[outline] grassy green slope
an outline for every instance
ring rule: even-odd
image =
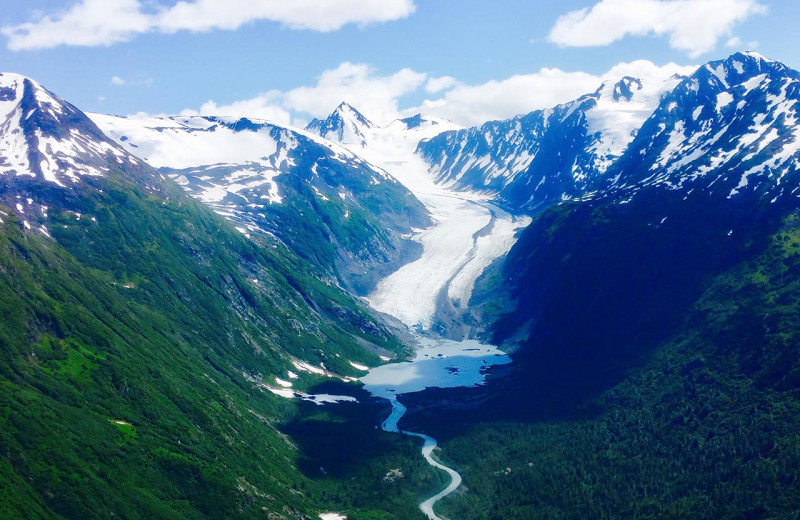
[[[170,186],[157,193],[143,189],[143,184],[114,175],[94,181],[94,188],[48,193],[46,185],[23,187],[37,200],[50,202],[46,223],[53,239],[25,229],[9,209],[4,209],[0,226],[0,310],[0,518],[108,518],[260,518],[268,513],[287,518],[298,512],[313,513],[319,506],[319,490],[296,467],[303,454],[276,426],[295,412],[295,405],[260,389],[254,381],[284,375],[294,356],[344,374],[356,375],[348,360],[377,364],[377,352],[402,351],[404,347],[372,319],[360,303],[316,278],[308,266],[277,244],[255,245],[215,215]],[[300,385],[313,385],[308,375],[301,375]]]

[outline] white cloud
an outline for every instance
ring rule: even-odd
[[[668,36],[670,46],[695,57],[714,49],[720,39],[729,36],[734,25],[753,15],[766,13],[766,7],[755,0],[601,0],[592,7],[570,12],[558,18],[548,36],[548,40],[559,45],[580,47],[608,45],[629,35],[638,36],[653,35]]]
[[[431,93],[435,93],[452,88],[458,84],[458,82],[455,78],[448,76],[441,76],[443,77],[432,78],[428,79],[425,88],[426,92]]]
[[[346,62],[321,74],[315,85],[298,87],[284,92],[275,90],[247,99],[225,104],[209,101],[197,110],[184,110],[183,115],[219,115],[268,119],[281,124],[301,126],[311,117],[325,118],[342,101],[349,103],[378,125],[385,125],[394,119],[419,113],[449,119],[464,126],[477,125],[490,120],[502,119],[567,102],[594,91],[606,80],[617,81],[624,76],[664,80],[675,74],[690,75],[696,66],[679,66],[673,63],[659,66],[645,60],[638,61],[617,64],[604,74],[596,75],[580,72],[568,72],[553,68],[544,68],[534,73],[476,85],[466,85],[453,78],[430,78],[425,74],[406,69],[387,75],[381,75],[367,65]],[[434,95],[414,106],[401,108],[401,99],[411,94]]]
[[[150,87],[154,84],[154,79],[148,76],[144,76],[136,79],[126,79],[116,75],[114,75],[110,80],[110,85],[120,87],[126,86],[131,87],[139,86]]]
[[[352,105],[379,124],[387,123],[401,115],[398,107],[399,99],[405,95],[416,91],[425,82],[427,75],[406,68],[387,76],[379,76],[368,65],[345,62],[334,69],[328,70],[321,74],[316,85],[311,87],[299,87],[286,92],[283,97],[284,105],[291,110],[307,113],[314,117],[324,117],[343,100]]]
[[[189,116],[195,115],[210,116],[220,116],[243,117],[258,119],[265,119],[283,125],[289,125],[293,123],[291,113],[281,105],[282,92],[274,90],[259,95],[253,98],[220,105],[213,101],[209,101],[203,104],[199,110],[187,109],[182,111],[180,115]]]
[[[405,112],[418,112],[448,119],[463,125],[475,125],[489,120],[505,118],[537,109],[548,107],[574,99],[583,94],[594,91],[602,81],[599,77],[582,72],[565,72],[555,68],[544,68],[535,73],[524,75],[516,75],[500,81],[491,81],[478,85],[466,85],[460,84],[449,90],[441,97],[424,101],[421,105]]]
[[[742,49],[753,50],[758,47],[758,42],[756,41],[743,42],[740,37],[731,37],[726,43],[726,47],[730,49]]]
[[[8,38],[8,49],[16,50],[52,48],[60,45],[85,46],[109,45],[128,40],[137,34],[148,31],[151,26],[150,17],[141,11],[141,6],[138,0],[84,0],[69,9],[50,16],[42,16],[35,21],[13,26],[3,27],[0,32]]]
[[[737,48],[741,46],[742,42],[740,38],[738,37],[731,37],[726,43],[726,47],[731,48]]]
[[[110,45],[130,40],[140,34],[155,31],[165,33],[172,33],[183,30],[198,32],[219,29],[234,30],[249,22],[264,20],[276,22],[293,29],[305,29],[326,32],[336,30],[350,23],[363,25],[401,19],[413,13],[415,9],[413,0],[210,0],[181,1],[171,6],[167,6],[155,0],[82,0],[68,9],[48,15],[38,15],[34,21],[3,27],[0,32],[8,38],[8,48],[14,51],[51,48],[62,45],[81,46],[93,46]]]
[[[623,62],[614,66],[601,76],[602,81],[617,81],[626,76],[643,79],[648,79],[654,82],[664,81],[675,75],[689,76],[697,70],[698,65],[693,65],[683,66],[673,63],[669,63],[662,66],[657,65],[647,60],[637,60],[630,62]]]
[[[405,69],[383,77],[367,65],[344,62],[334,69],[326,70],[319,76],[315,85],[298,87],[287,91],[272,90],[248,99],[225,104],[209,101],[198,109],[183,110],[182,115],[215,115],[266,119],[282,124],[293,124],[299,126],[309,117],[327,117],[336,106],[345,100],[378,124],[384,124],[399,117],[401,113],[398,107],[399,100],[406,94],[416,91],[425,81],[428,75]]]
[[[516,75],[508,79],[476,85],[458,84],[438,98],[425,100],[420,106],[404,110],[405,115],[411,115],[418,112],[448,119],[465,126],[477,125],[490,120],[504,119],[567,102],[594,91],[605,81],[617,81],[625,76],[641,78],[650,78],[656,81],[662,81],[675,74],[688,75],[695,71],[696,66],[681,66],[671,63],[660,67],[647,60],[638,60],[633,62],[617,64],[601,76],[580,72],[568,72],[553,68],[544,68],[532,74]]]
[[[215,29],[235,29],[250,21],[259,20],[269,20],[281,23],[293,29],[307,29],[325,32],[336,30],[349,23],[365,24],[395,20],[409,16],[416,9],[412,0],[290,0],[197,0],[190,2],[182,1],[158,15],[158,27],[165,32],[174,32],[179,30],[204,31]]]

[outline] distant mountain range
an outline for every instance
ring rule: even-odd
[[[615,83],[605,83],[598,91],[570,103],[507,120],[486,123],[481,127],[443,133],[419,144],[418,151],[430,165],[430,171],[438,179],[459,188],[488,191],[510,207],[522,211],[537,211],[563,200],[591,197],[624,189],[630,192],[647,185],[669,184],[676,188],[713,188],[726,196],[746,191],[769,191],[773,197],[788,192],[775,188],[796,168],[796,90],[797,72],[756,53],[737,53],[725,60],[712,62],[698,69],[691,77],[647,78],[625,78]]]
[[[420,234],[443,218],[426,196],[462,195],[486,202],[491,223],[505,210],[505,250],[479,258],[481,275],[442,308],[467,332],[510,350],[515,363],[490,374],[485,387],[459,390],[435,389],[408,397],[406,421],[441,440],[441,455],[464,473],[466,489],[441,503],[452,518],[586,518],[619,512],[619,517],[790,518],[800,507],[797,481],[800,371],[800,72],[749,51],[703,65],[688,76],[620,77],[569,103],[466,129],[422,114],[378,126],[345,102],[302,130],[251,118],[115,116],[83,113],[30,78],[0,73],[0,447],[0,518],[313,518],[333,504],[354,518],[414,519],[420,489],[439,482],[408,459],[419,448],[374,428],[383,410],[350,385],[363,369],[409,354],[404,332],[391,327],[359,298],[422,252]],[[317,410],[315,394],[351,403]],[[477,245],[484,228],[466,237]],[[520,233],[513,223],[532,222]]]

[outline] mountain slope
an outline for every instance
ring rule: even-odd
[[[753,196],[776,201],[785,196],[796,195],[797,180],[795,176],[800,164],[800,132],[798,128],[800,93],[800,74],[782,64],[753,53],[738,53],[726,59],[709,63],[681,83],[662,100],[658,108],[644,125],[626,153],[609,173],[608,180],[614,188],[627,192],[633,192],[645,186],[658,186],[681,191],[701,190],[730,198]]]
[[[368,314],[367,308],[317,276],[316,270],[273,239],[261,248],[154,170],[115,145],[84,114],[28,79],[1,75],[4,100],[0,143],[14,143],[35,164],[57,164],[58,169],[23,169],[22,154],[0,174],[0,381],[0,431],[3,518],[78,518],[119,516],[129,518],[254,518],[269,514],[277,518],[301,518],[317,514],[321,489],[296,468],[303,455],[276,427],[295,412],[293,402],[273,394],[286,381],[305,391],[323,379],[358,375],[350,361],[373,365],[405,348]]]
[[[754,54],[740,54],[704,66],[665,96],[621,157],[596,184],[598,192],[582,200],[574,200],[549,209],[524,232],[495,277],[501,287],[484,284],[485,303],[497,319],[493,328],[495,341],[512,341],[524,346],[518,356],[534,356],[530,365],[542,370],[537,385],[545,389],[548,381],[567,390],[582,373],[581,388],[589,392],[605,387],[638,362],[677,325],[712,277],[761,252],[767,236],[778,231],[781,221],[800,208],[798,166],[800,138],[793,123],[800,96],[798,73]]]
[[[300,256],[325,270],[346,287],[359,294],[367,293],[377,280],[419,254],[419,246],[407,238],[412,228],[425,226],[430,222],[422,204],[395,180],[342,148],[308,133],[278,126],[264,121],[206,117],[119,117],[93,114],[91,118],[125,149],[151,163],[180,184],[190,194],[236,224],[246,234],[276,236]]]

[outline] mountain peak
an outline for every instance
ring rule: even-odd
[[[349,119],[359,124],[371,128],[375,125],[370,121],[354,107],[346,102],[342,101],[338,106],[333,113],[329,116],[329,120],[336,116],[343,119]]]
[[[365,138],[365,132],[375,128],[375,125],[364,116],[356,109],[346,102],[342,102],[337,107],[326,119],[322,120],[315,118],[306,126],[305,130],[318,135],[324,138],[342,143],[363,143]]]
[[[762,74],[769,76],[784,77],[789,76],[798,78],[798,73],[779,62],[767,58],[753,51],[736,52],[723,60],[712,61],[699,69],[695,76],[708,76],[712,82],[718,82],[722,88],[727,88],[744,83]]]
[[[766,57],[755,51],[749,50],[745,51],[741,51],[733,54],[731,58],[737,57],[741,57],[758,61],[770,63],[777,63],[776,61]]]
[[[119,149],[79,110],[31,79],[18,74],[0,72],[0,175],[9,175],[19,177],[36,177],[63,187],[76,182],[83,176],[104,176],[108,171],[109,160],[117,164],[130,160],[124,152]]]

